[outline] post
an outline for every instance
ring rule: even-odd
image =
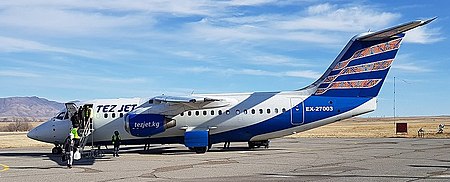
[[[396,84],[395,86],[396,82],[395,84],[396,80],[396,78],[394,75],[393,80],[393,112],[394,128],[398,127],[396,125]],[[395,128],[396,132],[397,134],[397,131]]]

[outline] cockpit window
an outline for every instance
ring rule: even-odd
[[[55,118],[61,120],[63,120],[65,117],[66,113],[64,112],[62,112],[58,114]]]
[[[64,121],[65,120],[69,119],[69,114],[70,113],[66,112],[64,117]]]

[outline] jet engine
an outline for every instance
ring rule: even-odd
[[[176,125],[176,121],[163,115],[158,114],[138,113],[129,112],[125,117],[125,130],[129,133],[134,136],[141,137],[146,137],[154,135],[160,133],[164,132],[167,129],[175,126]]]

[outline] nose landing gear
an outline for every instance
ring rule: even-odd
[[[53,147],[52,150],[52,154],[61,154],[62,153],[62,149],[59,145],[55,145],[54,149]]]

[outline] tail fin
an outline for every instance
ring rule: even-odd
[[[376,97],[378,94],[400,46],[401,41],[407,31],[426,24],[437,18],[433,18],[425,21],[417,20],[380,31],[358,35],[352,38],[343,50],[322,76],[315,82],[306,88],[315,88],[313,95],[322,96],[353,97]]]

